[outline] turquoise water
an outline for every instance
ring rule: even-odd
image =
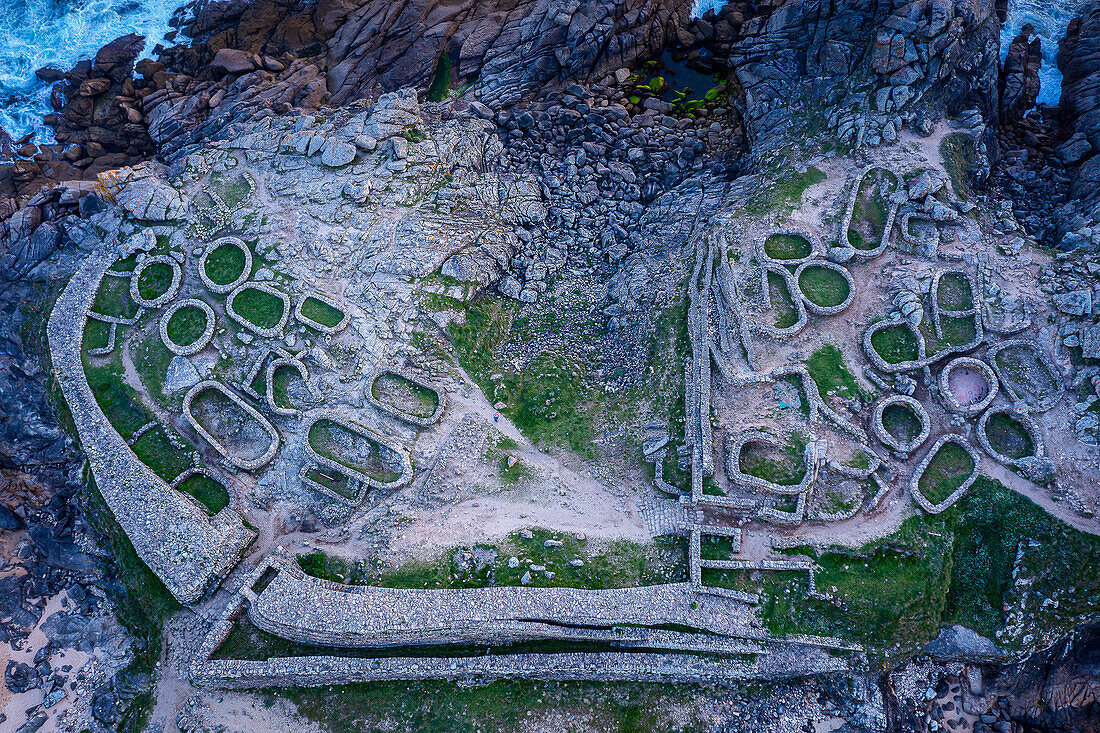
[[[1020,32],[1024,24],[1031,23],[1035,30],[1035,34],[1041,41],[1043,58],[1040,73],[1041,86],[1037,102],[1050,105],[1057,104],[1060,98],[1062,77],[1055,60],[1059,41],[1065,34],[1069,23],[1077,13],[1084,0],[1009,0],[1007,19],[1002,29],[1001,44],[1001,59],[1006,56],[1010,43]]]
[[[0,0],[0,126],[16,139],[33,131],[37,142],[49,142],[52,131],[42,126],[42,118],[52,111],[49,102],[49,86],[38,81],[34,74],[36,69],[53,64],[67,70],[82,58],[91,58],[99,48],[118,37],[131,33],[138,33],[147,37],[146,52],[158,43],[169,29],[168,21],[185,0]]]

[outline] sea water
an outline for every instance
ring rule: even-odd
[[[146,37],[146,53],[162,40],[169,28],[168,21],[185,0],[0,0],[0,126],[16,140],[32,131],[38,143],[52,140],[52,131],[42,125],[43,116],[50,113],[50,86],[38,80],[34,72],[43,66],[55,65],[67,71],[79,60],[93,57],[98,49],[120,36],[137,33]]]

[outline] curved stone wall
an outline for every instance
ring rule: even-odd
[[[330,411],[320,411],[310,415],[303,426],[303,433],[306,437],[305,446],[309,457],[317,464],[353,478],[370,487],[378,489],[393,489],[407,484],[412,480],[413,472],[411,458],[407,450],[375,431],[342,418],[337,413]],[[330,421],[345,429],[392,451],[399,456],[401,463],[401,472],[398,479],[392,482],[382,482],[363,472],[349,467],[320,454],[313,447],[308,437],[315,424],[322,420]]]
[[[863,334],[862,343],[865,354],[872,363],[878,370],[888,373],[896,373],[916,370],[924,367],[927,363],[926,345],[922,334],[907,321],[903,320],[885,320],[871,325]],[[880,330],[896,326],[908,329],[916,338],[918,349],[918,359],[894,363],[893,364],[886,361],[874,348],[872,344],[872,336]]]
[[[769,272],[779,275],[785,282],[792,304],[796,311],[797,319],[795,323],[788,327],[780,328],[770,324],[755,323],[750,325],[750,331],[760,333],[779,338],[784,338],[795,335],[805,327],[808,321],[805,304],[792,273],[784,267],[766,262],[761,271],[762,288],[765,312],[771,312],[772,308],[770,293],[770,288],[767,278]]]
[[[918,401],[908,395],[887,395],[876,402],[872,414],[872,429],[878,439],[886,446],[900,453],[906,454],[911,453],[922,445],[930,437],[931,425],[930,419],[925,408]],[[883,417],[885,409],[893,405],[904,405],[914,412],[921,424],[921,429],[917,436],[907,443],[902,443],[889,433],[883,422]]]
[[[111,425],[93,395],[84,374],[80,352],[84,326],[105,271],[121,254],[112,248],[104,248],[89,254],[56,301],[47,328],[53,367],[71,413],[99,491],[140,558],[162,580],[173,596],[183,603],[195,603],[234,566],[253,537],[237,513],[228,507],[211,518],[142,463]]]
[[[182,281],[182,266],[173,257],[166,255],[145,256],[140,260],[135,268],[130,279],[130,294],[133,301],[143,308],[152,309],[158,308],[172,299],[178,291]],[[165,292],[151,299],[145,299],[140,292],[140,277],[145,270],[156,264],[161,264],[170,267],[172,271],[172,282]]]
[[[1059,374],[1052,363],[1034,342],[1022,339],[1016,339],[1000,343],[989,349],[987,356],[989,362],[1005,390],[1021,412],[1044,412],[1054,407],[1061,398],[1064,384]],[[1032,351],[1038,363],[1043,367],[1056,387],[1052,393],[1044,396],[1036,405],[1028,405],[1023,398],[1012,386],[1012,382],[998,364],[997,358],[1000,353],[1009,348],[1020,348]]]
[[[261,282],[248,281],[235,288],[228,296],[225,303],[226,313],[234,320],[247,329],[260,336],[271,338],[277,338],[281,337],[291,314],[291,302],[289,296],[271,286]],[[283,308],[280,320],[275,326],[264,328],[250,321],[235,310],[234,305],[235,299],[243,292],[250,289],[266,293],[277,298],[282,302]]]
[[[895,192],[901,189],[901,179],[895,171],[877,166],[868,166],[860,170],[851,189],[841,222],[838,239],[842,247],[853,249],[853,256],[862,259],[871,259],[878,256],[884,252],[888,246],[899,204],[887,198],[887,219],[885,223],[882,236],[877,246],[871,249],[863,250],[853,247],[849,244],[848,233],[854,213],[854,209],[857,202],[859,189],[865,178],[875,170],[880,169],[893,176],[895,181]]]
[[[296,320],[309,327],[329,335],[337,333],[345,328],[350,320],[350,316],[345,307],[334,300],[318,293],[314,292],[302,297],[295,306],[293,314]],[[340,322],[334,326],[327,326],[311,319],[302,313],[302,306],[310,297],[340,312],[343,316]]]
[[[1000,463],[1016,468],[1023,468],[1029,463],[1029,459],[1043,458],[1045,453],[1044,443],[1038,426],[1031,417],[1010,407],[992,407],[982,414],[977,424],[976,429],[978,443],[989,456]],[[1027,432],[1032,442],[1034,451],[1032,455],[1019,458],[1012,458],[996,450],[992,445],[988,437],[987,430],[988,422],[993,415],[1004,414],[1019,423]]]
[[[184,356],[195,354],[207,346],[213,337],[216,326],[216,316],[211,306],[201,299],[193,298],[174,302],[159,318],[158,329],[161,340],[165,347],[174,354]],[[183,345],[177,344],[169,337],[167,328],[170,320],[175,313],[187,307],[197,308],[204,313],[206,320],[203,333],[191,344]]]
[[[958,357],[947,363],[940,373],[938,380],[938,390],[941,401],[948,411],[968,417],[972,417],[982,412],[994,401],[999,391],[997,376],[992,368],[983,361],[970,357]],[[963,403],[953,391],[951,383],[951,376],[955,371],[961,369],[971,369],[978,373],[986,385],[986,394],[978,401],[971,403]]]
[[[935,442],[915,469],[908,485],[909,492],[919,506],[929,514],[937,514],[941,513],[958,501],[969,489],[980,473],[981,457],[973,447],[960,436],[952,434],[945,434]],[[973,470],[960,486],[951,493],[948,497],[938,504],[934,504],[919,490],[919,482],[931,461],[941,448],[948,442],[954,442],[963,448],[969,455],[973,463]]]
[[[815,258],[820,258],[824,256],[825,252],[818,235],[808,229],[800,227],[787,227],[770,231],[758,237],[756,243],[757,254],[761,261],[781,266],[797,265]],[[810,252],[804,257],[785,259],[771,257],[766,251],[766,241],[773,236],[788,236],[799,237],[805,240],[810,248]]]
[[[752,486],[777,495],[793,495],[805,492],[813,477],[811,454],[813,447],[813,440],[809,442],[804,452],[805,474],[797,485],[782,485],[742,472],[739,464],[742,448],[751,443],[758,443],[774,447],[781,447],[777,440],[764,432],[753,430],[741,433],[729,444],[726,463],[726,473],[732,483],[745,486]]]
[[[220,238],[210,243],[200,257],[198,263],[198,274],[204,286],[213,293],[224,294],[231,292],[248,281],[251,275],[253,259],[250,249],[240,238],[230,236]],[[234,245],[244,253],[244,265],[241,274],[232,282],[222,285],[213,282],[209,277],[206,270],[207,259],[211,253],[224,245]]]
[[[798,284],[798,292],[808,311],[818,316],[827,316],[839,314],[848,308],[853,301],[856,293],[856,288],[854,280],[847,268],[828,260],[813,259],[802,263],[796,270],[793,276],[794,281]],[[843,302],[833,306],[822,306],[815,303],[801,290],[800,279],[805,270],[812,267],[818,267],[832,271],[841,275],[847,283],[849,291]]]
[[[262,414],[234,392],[224,385],[214,380],[205,380],[193,386],[184,397],[182,411],[192,428],[231,464],[243,470],[252,471],[264,466],[274,458],[280,445],[280,437],[278,431]],[[269,438],[269,444],[261,455],[253,459],[245,459],[234,455],[197,420],[192,411],[192,404],[196,397],[209,390],[219,392],[260,425]]]
[[[387,369],[376,372],[369,381],[366,396],[371,405],[385,414],[420,427],[428,427],[438,422],[443,416],[446,405],[446,392],[440,388],[404,370]],[[374,395],[375,384],[379,378],[388,374],[397,376],[434,393],[437,398],[437,407],[430,416],[423,417],[404,412],[377,399]]]

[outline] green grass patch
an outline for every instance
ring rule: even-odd
[[[826,180],[827,174],[815,167],[811,166],[801,173],[791,170],[779,174],[772,182],[763,184],[751,197],[745,207],[745,212],[750,215],[761,215],[783,207],[789,207],[800,202],[806,190],[816,184]]]
[[[386,372],[376,378],[372,386],[372,394],[376,400],[406,414],[422,418],[427,418],[433,415],[439,405],[439,395],[433,390],[416,383],[396,373]]]
[[[104,322],[89,318],[86,322],[82,338],[82,348],[86,352],[92,349],[104,348],[108,345],[110,336],[110,324]]]
[[[848,298],[850,291],[850,286],[842,274],[832,269],[820,266],[812,266],[804,269],[799,275],[798,284],[800,290],[810,301],[820,307],[831,307],[840,305]]]
[[[344,317],[344,313],[340,310],[317,298],[310,296],[303,301],[301,308],[301,312],[304,317],[329,328],[334,328],[340,324]]]
[[[252,187],[244,175],[229,176],[219,172],[214,172],[209,179],[214,192],[223,203],[231,209],[239,206],[249,198],[252,192]]]
[[[450,86],[451,76],[451,65],[449,54],[444,50],[440,55],[436,65],[432,80],[426,95],[427,102],[440,102],[445,99]]]
[[[966,450],[956,442],[951,441],[943,444],[932,458],[918,482],[918,490],[934,504],[940,503],[948,498],[970,475],[974,469],[974,461]]]
[[[132,448],[136,456],[166,482],[170,483],[186,470],[194,465],[192,455],[184,452],[165,436],[165,426],[160,426],[147,431],[133,444]],[[183,438],[177,434],[176,439],[182,442]]]
[[[130,293],[130,277],[121,277],[105,275],[102,280],[92,308],[92,312],[123,319],[128,319],[136,316],[140,308],[132,299]]]
[[[833,344],[824,344],[810,355],[806,362],[807,371],[816,384],[819,392],[823,398],[827,399],[829,395],[834,394],[850,399],[865,397],[864,391],[844,363],[843,356],[839,349]]]
[[[803,236],[787,234],[773,234],[766,238],[764,244],[764,251],[770,258],[778,260],[786,260],[801,259],[809,256],[812,252],[812,246]]]
[[[233,307],[237,314],[258,328],[265,330],[275,328],[282,320],[285,310],[285,305],[282,299],[271,293],[252,287],[247,287],[240,291],[233,300]]]
[[[203,474],[197,473],[187,478],[177,486],[177,490],[194,498],[207,508],[212,516],[229,505],[229,496],[227,488],[219,482]]]
[[[340,496],[353,500],[358,496],[360,486],[353,482],[343,473],[325,467],[313,466],[305,472],[308,478]]]
[[[399,463],[397,458],[389,448],[366,436],[349,430],[331,420],[320,419],[311,426],[308,437],[309,443],[318,454],[383,483],[392,483],[400,478],[400,474],[392,468]]]
[[[123,370],[121,361],[117,356],[106,364],[96,365],[85,363],[84,370],[91,390],[104,414],[113,427],[124,439],[128,439],[134,432],[152,420],[152,414],[141,403],[136,392],[125,383],[122,378]]]
[[[944,168],[951,180],[954,191],[960,198],[968,199],[974,196],[975,170],[979,168],[982,161],[974,137],[966,133],[953,133],[944,137],[941,143],[940,150],[944,163]]]
[[[790,327],[796,324],[798,320],[798,313],[785,279],[777,273],[767,271],[767,278],[770,302],[776,313],[774,326],[781,329]]]
[[[904,325],[896,325],[879,329],[871,335],[871,346],[887,363],[896,364],[915,360],[919,358],[919,343],[917,337],[910,328]]]
[[[174,272],[173,268],[165,262],[154,262],[142,270],[138,279],[138,291],[141,298],[149,301],[154,300],[167,292],[172,285]]]
[[[165,381],[168,367],[174,355],[163,343],[157,330],[153,329],[139,345],[135,353],[134,364],[142,384],[152,397],[163,405],[169,405],[172,401],[164,391]]]
[[[246,255],[240,247],[233,243],[226,243],[216,248],[210,252],[205,261],[205,273],[210,280],[217,285],[222,286],[235,282],[243,274],[246,261]]]
[[[907,405],[895,403],[884,408],[882,415],[883,429],[901,443],[907,444],[921,434],[922,424],[919,416]]]
[[[759,442],[750,442],[742,447],[738,460],[738,465],[742,473],[760,478],[782,486],[794,486],[801,482],[806,473],[805,456],[806,440],[804,436],[794,434],[786,445],[780,448]]]
[[[959,311],[973,308],[973,300],[969,280],[964,274],[955,272],[950,272],[941,276],[938,282],[936,297],[938,305],[942,310],[953,311]]]
[[[1094,570],[1100,559],[1100,538],[1076,531],[994,480],[979,476],[972,493],[939,516],[910,516],[896,533],[855,550],[835,546],[821,553],[804,547],[794,551],[814,556],[821,569],[816,575],[817,588],[833,596],[831,601],[808,598],[805,574],[769,573],[752,580],[747,573],[704,571],[704,583],[762,593],[761,618],[774,634],[804,633],[837,636],[869,646],[870,660],[877,664],[901,661],[936,636],[941,624],[962,624],[1013,649],[1025,633],[1040,633],[1051,640],[1097,614],[1100,603],[1100,577]],[[1006,624],[1005,607],[1022,592],[1013,588],[1014,566],[1019,577],[1031,579],[1021,587],[1030,602],[1031,615],[1016,637],[996,635]],[[1052,596],[1061,600],[1057,606],[1041,601]],[[1017,552],[1022,550],[1021,562],[1015,567]]]
[[[1031,435],[1023,424],[1009,415],[1002,412],[993,414],[988,420],[985,427],[986,435],[991,445],[995,450],[1011,459],[1020,459],[1035,454],[1035,447]]]
[[[205,332],[207,317],[206,313],[199,307],[189,305],[181,308],[173,313],[166,326],[167,333],[170,340],[179,346],[187,346],[198,340]]]

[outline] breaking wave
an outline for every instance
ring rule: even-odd
[[[43,66],[56,65],[68,71],[78,60],[92,57],[98,49],[116,38],[131,33],[143,34],[147,38],[146,53],[162,40],[169,28],[168,21],[185,0],[0,0],[0,126],[17,139],[32,131],[37,142],[49,142],[53,131],[41,125],[43,117],[51,112],[49,86],[36,79],[34,72]]]

